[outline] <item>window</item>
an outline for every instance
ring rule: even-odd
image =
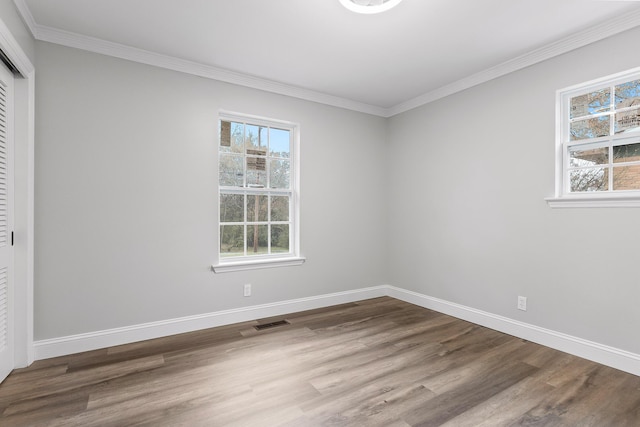
[[[640,69],[566,89],[558,92],[558,108],[556,154],[556,197],[548,200],[551,207],[602,206],[640,206]]]
[[[219,216],[219,263],[213,270],[218,272],[250,268],[260,268],[303,263],[298,251],[298,133],[296,125],[289,123],[239,115],[221,114],[219,124],[218,160]]]

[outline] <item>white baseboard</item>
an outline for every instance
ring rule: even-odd
[[[392,286],[385,285],[374,287],[253,306],[132,326],[45,340],[35,341],[34,346],[36,360],[44,359],[135,342],[257,319],[270,317],[384,296],[388,296],[480,325],[612,367],[632,374],[640,376],[640,355],[544,328],[539,327],[469,307]]]
[[[486,327],[586,359],[636,375],[640,376],[640,355],[573,336],[518,321],[508,318],[461,305],[392,286],[387,286],[388,296]]]
[[[388,286],[374,287],[278,302],[173,319],[130,326],[51,339],[35,341],[34,346],[35,359],[39,360],[135,342],[236,323],[336,305],[384,296],[388,293]]]

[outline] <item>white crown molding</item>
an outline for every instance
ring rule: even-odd
[[[16,6],[35,39],[56,44],[110,56],[206,78],[292,97],[373,115],[385,117],[387,112],[384,108],[339,97],[258,77],[153,52],[80,34],[41,25],[36,23],[25,0],[13,0]]]
[[[640,26],[640,9],[612,19],[525,54],[502,63],[429,92],[407,101],[396,105],[388,109],[388,117],[402,113],[475,86],[525,68],[601,40],[631,29]]]
[[[26,3],[26,0],[13,0],[16,7],[24,22],[36,40],[37,38],[36,33],[37,29],[37,25],[29,8]]]
[[[0,45],[5,53],[22,76],[27,78],[34,73],[35,68],[25,53],[4,22],[0,18]]]
[[[39,40],[111,56],[194,75],[310,101],[387,118],[410,110],[508,74],[636,27],[640,25],[640,10],[627,13],[535,50],[401,103],[388,108],[368,104],[274,81],[195,62],[181,59],[100,39],[37,24],[24,0],[13,0],[17,8],[35,38]]]

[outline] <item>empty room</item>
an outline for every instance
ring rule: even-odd
[[[603,427],[640,426],[640,227],[640,58],[640,0],[0,0],[0,426],[586,426]]]

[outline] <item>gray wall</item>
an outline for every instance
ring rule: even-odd
[[[36,146],[35,340],[40,340],[210,312],[387,284],[386,252],[386,209],[384,205],[386,120],[379,118],[68,48],[37,41]],[[301,248],[308,261],[303,266],[214,275],[210,268],[216,253],[216,185],[217,113],[221,109],[298,122],[301,130]],[[253,283],[253,297],[244,298],[241,291],[244,283]]]
[[[39,340],[389,283],[424,294],[638,353],[635,326],[640,323],[637,263],[640,231],[636,225],[640,209],[550,210],[543,198],[553,195],[555,90],[640,65],[634,57],[639,28],[445,98],[388,120],[40,42],[37,43],[35,340]],[[216,248],[216,115],[219,108],[298,122],[302,129],[302,253],[309,259],[304,266],[215,275],[210,270]],[[516,295],[528,296],[529,311],[516,310]],[[253,283],[254,296],[242,298],[242,284]]]
[[[601,209],[551,210],[543,199],[554,194],[555,94],[558,89],[640,66],[636,53],[640,29],[636,29],[481,85],[395,117],[389,121],[389,156],[391,163],[390,221],[392,282],[399,287],[630,351],[640,353],[637,327],[640,323],[640,285],[638,271],[640,255],[640,209]],[[517,311],[516,306],[517,295],[528,296],[528,312]]]

